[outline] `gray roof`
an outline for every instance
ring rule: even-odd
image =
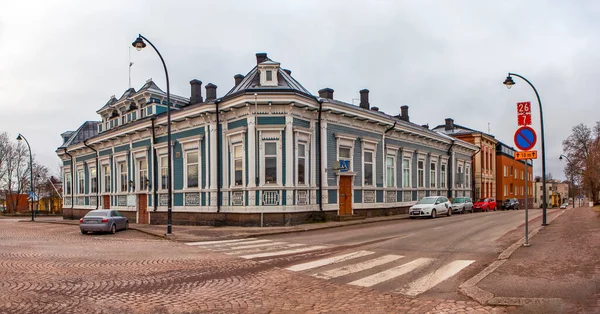
[[[439,125],[433,128],[433,130],[438,131],[438,132],[450,135],[464,135],[468,134],[479,133],[495,138],[495,136],[481,131],[479,131],[472,129],[454,123],[454,127],[450,130],[446,130],[446,126],[444,125]]]
[[[98,133],[98,127],[99,121],[87,121],[81,125],[77,130],[73,132],[68,140],[58,148],[65,148],[71,145],[77,144],[97,135]]]
[[[278,80],[278,86],[260,86],[260,80],[257,65],[250,72],[246,74],[243,80],[237,85],[232,88],[223,98],[226,98],[230,96],[247,92],[259,92],[264,91],[275,92],[279,91],[286,92],[294,91],[314,97],[311,93],[290,75],[280,68],[277,70]],[[271,64],[267,60],[264,64]]]

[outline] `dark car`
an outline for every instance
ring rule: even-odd
[[[127,230],[129,227],[128,219],[116,210],[94,210],[89,212],[82,218],[79,221],[80,230],[82,234],[86,234],[88,232],[109,232],[113,234],[118,230]]]
[[[512,199],[507,199],[503,202],[502,207],[505,210],[513,209],[517,210],[520,208],[520,204],[518,200],[514,198],[510,198]]]

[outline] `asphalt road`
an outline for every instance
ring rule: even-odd
[[[203,248],[257,261],[269,266],[285,268],[312,277],[333,282],[337,284],[359,286],[403,295],[412,298],[469,300],[457,292],[457,287],[493,262],[500,252],[525,235],[525,210],[468,213],[461,215],[443,216],[436,219],[398,220],[298,233],[268,236],[236,242],[219,242],[205,244]],[[530,226],[541,224],[541,210],[529,210]]]

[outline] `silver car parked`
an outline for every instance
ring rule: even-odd
[[[109,210],[94,210],[89,212],[82,218],[79,221],[80,230],[82,234],[87,234],[87,232],[109,232],[113,234],[118,230],[125,230],[129,228],[129,220],[116,210],[107,209]]]
[[[452,211],[455,212],[462,214],[466,211],[474,212],[473,211],[473,204],[472,200],[468,197],[457,197],[452,200]]]
[[[452,213],[451,207],[452,205],[448,198],[441,196],[427,196],[429,197],[424,197],[409,209],[409,215],[411,219],[424,216],[434,218],[438,217],[439,214],[444,214],[450,216]]]

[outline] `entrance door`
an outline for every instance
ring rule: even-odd
[[[103,209],[110,209],[110,195],[104,195],[103,198]]]
[[[339,215],[352,215],[352,176],[340,176],[339,193]]]
[[[147,195],[145,194],[139,194],[138,197],[138,209],[139,207],[138,216],[138,223],[141,224],[149,224],[149,219],[147,209]]]

